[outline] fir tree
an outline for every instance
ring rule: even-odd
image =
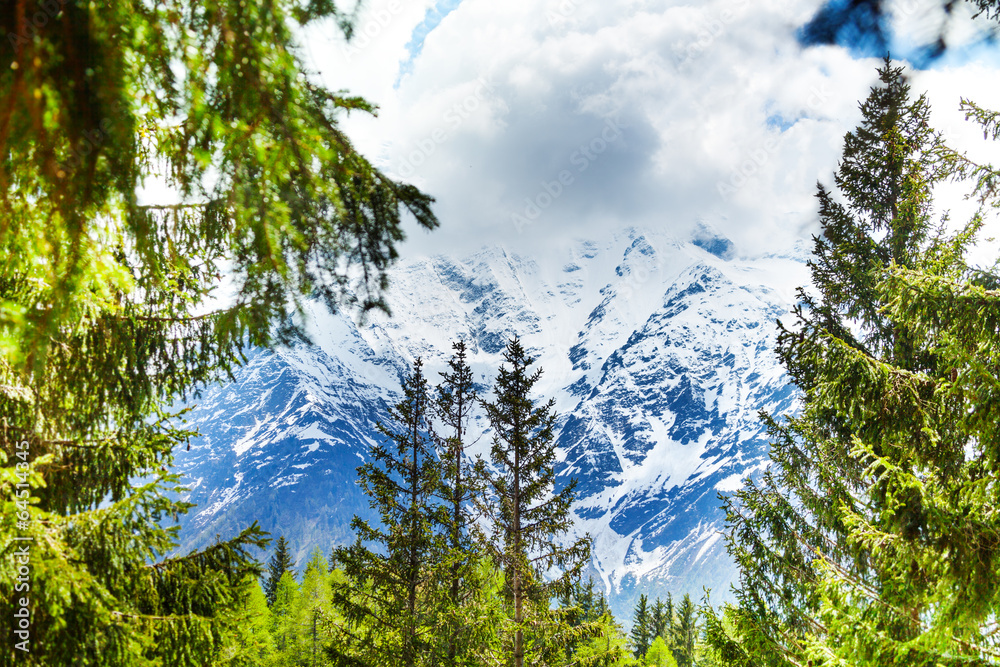
[[[642,593],[635,607],[633,613],[633,621],[631,635],[635,657],[641,660],[645,655],[650,645],[653,635],[651,631],[651,619],[648,607],[648,600],[647,595]]]
[[[526,653],[525,628],[531,606],[537,613],[546,614],[551,594],[571,585],[589,558],[589,537],[577,540],[567,546],[560,546],[556,540],[572,526],[570,506],[575,496],[575,479],[557,492],[554,488],[554,469],[555,457],[553,400],[538,405],[530,394],[542,371],[529,372],[533,360],[515,337],[508,344],[504,354],[505,365],[501,365],[494,387],[494,401],[482,403],[494,433],[491,451],[491,468],[478,463],[478,475],[486,481],[489,491],[485,499],[479,499],[479,506],[491,523],[493,532],[484,538],[491,555],[504,569],[508,594],[513,606],[512,654],[514,667],[523,667]],[[562,572],[552,581],[544,582],[539,574],[555,567]],[[544,641],[539,641],[538,650],[552,650]]]
[[[283,536],[279,536],[276,542],[274,553],[269,561],[264,584],[264,593],[269,606],[273,605],[279,581],[286,571],[295,576],[293,560],[287,542]]]
[[[345,583],[334,586],[334,600],[356,632],[369,633],[355,645],[362,652],[378,648],[380,660],[389,661],[389,654],[406,667],[417,665],[419,657],[431,655],[434,649],[426,630],[435,624],[437,609],[431,583],[439,575],[430,569],[443,549],[435,534],[441,520],[441,513],[433,501],[441,486],[440,467],[433,454],[433,441],[429,422],[430,398],[421,360],[417,358],[411,374],[403,382],[404,399],[390,411],[390,423],[379,425],[387,444],[376,444],[371,451],[371,462],[358,467],[359,481],[381,519],[381,527],[375,527],[357,516],[351,524],[357,533],[356,544],[336,550],[336,557],[348,579]],[[371,638],[372,632],[391,642],[388,646]]]
[[[721,618],[707,612],[707,633],[717,655],[731,665],[824,663],[862,665],[905,664],[982,664],[996,654],[990,623],[998,608],[991,602],[999,564],[989,543],[999,526],[976,518],[992,500],[981,494],[983,481],[997,472],[985,441],[995,438],[997,420],[984,422],[973,415],[995,414],[993,394],[980,389],[996,379],[995,297],[986,286],[996,286],[996,277],[968,267],[962,255],[983,223],[978,215],[954,236],[931,224],[933,185],[951,174],[977,173],[977,193],[986,204],[997,197],[988,184],[997,172],[949,152],[929,128],[929,107],[923,97],[912,100],[902,71],[887,61],[879,71],[881,82],[862,106],[863,123],[845,138],[844,157],[836,178],[840,199],[819,188],[821,235],[816,238],[811,268],[815,293],[801,292],[796,327],[781,330],[777,352],[803,396],[802,413],[781,422],[764,414],[772,435],[771,470],[726,501],[731,531],[728,545],[742,571],[735,606]],[[989,135],[996,127],[996,114],[980,119]]]

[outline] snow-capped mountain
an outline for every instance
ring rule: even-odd
[[[559,414],[560,480],[579,479],[576,531],[594,537],[593,573],[605,582],[616,615],[626,620],[638,591],[700,594],[702,585],[724,594],[734,573],[720,540],[723,517],[716,494],[738,488],[741,479],[762,469],[767,445],[756,413],[790,411],[794,398],[773,353],[776,319],[789,311],[793,288],[806,278],[801,260],[785,257],[738,259],[730,242],[701,230],[693,239],[679,240],[666,234],[628,230],[603,241],[577,241],[567,246],[561,257],[528,257],[493,246],[463,259],[436,256],[401,262],[395,269],[389,303],[394,313],[357,326],[349,315],[312,311],[308,326],[313,344],[253,354],[232,383],[209,390],[186,417],[203,435],[177,454],[177,468],[188,475],[189,499],[198,505],[184,522],[183,547],[198,547],[258,520],[265,529],[288,538],[301,559],[313,546],[328,547],[353,539],[349,524],[353,514],[370,515],[367,499],[356,485],[355,468],[364,461],[386,407],[399,399],[399,380],[417,356],[424,359],[432,384],[451,353],[451,341],[465,339],[483,395],[488,392],[508,338],[518,334],[544,370],[538,398],[555,398]],[[471,455],[489,453],[488,432],[471,447]],[[478,433],[487,430],[480,415]]]

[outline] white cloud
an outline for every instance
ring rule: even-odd
[[[360,145],[386,169],[417,184],[436,197],[442,229],[428,235],[417,232],[406,248],[411,252],[459,250],[496,242],[536,251],[569,236],[601,235],[606,228],[629,225],[666,226],[683,233],[704,219],[735,240],[745,254],[786,247],[811,231],[816,217],[813,195],[817,179],[831,182],[844,134],[859,120],[857,106],[875,77],[876,60],[855,60],[839,47],[800,48],[794,33],[820,6],[815,0],[711,0],[693,5],[665,1],[615,0],[594,4],[580,0],[464,0],[427,35],[421,50],[400,79],[400,64],[410,57],[405,45],[432,3],[403,3],[363,50],[346,62],[342,48],[311,39],[310,48],[326,66],[327,83],[369,96],[384,108],[379,120],[352,121],[348,126]],[[956,108],[959,91],[977,98],[997,71],[987,66],[967,65],[919,73],[913,87],[928,90],[934,106]],[[898,0],[901,27],[916,20],[918,0]]]

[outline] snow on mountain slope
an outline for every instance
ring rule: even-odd
[[[677,240],[665,233],[625,230],[603,240],[572,241],[560,257],[523,257],[493,246],[461,260],[440,256],[403,261],[395,268],[389,300],[393,317],[375,317],[362,328],[342,314],[312,313],[308,324],[313,344],[253,356],[233,383],[209,391],[188,418],[204,435],[187,451],[178,452],[177,467],[190,476],[190,500],[199,504],[183,525],[184,547],[198,546],[258,519],[266,530],[286,535],[301,558],[310,548],[349,540],[351,515],[371,513],[355,481],[354,468],[364,460],[386,406],[398,400],[400,378],[415,357],[423,357],[432,384],[451,353],[451,342],[462,337],[469,346],[471,364],[484,392],[489,390],[508,338],[518,334],[545,371],[537,387],[540,397],[555,397],[559,412],[560,480],[579,479],[576,530],[594,536],[594,573],[607,584],[614,611],[625,619],[638,589],[697,593],[704,584],[723,592],[734,574],[719,539],[722,520],[716,493],[737,488],[742,477],[760,469],[767,449],[756,411],[788,411],[793,400],[773,353],[774,319],[788,312],[792,289],[806,278],[802,263],[792,258],[735,259],[732,244],[703,230],[692,240]],[[488,434],[473,447],[472,455],[488,453]]]

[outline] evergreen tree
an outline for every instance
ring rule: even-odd
[[[590,621],[603,615],[603,612],[598,613],[594,596],[594,581],[591,576],[585,584],[576,583],[577,594],[576,595],[577,603],[580,608],[584,621]]]
[[[168,521],[189,508],[173,491],[181,480],[171,473],[173,451],[191,436],[170,406],[196,399],[198,391],[242,362],[247,346],[268,347],[296,333],[295,315],[312,296],[331,306],[379,307],[407,210],[427,229],[436,225],[427,196],[380,173],[352,147],[339,124],[346,110],[373,111],[365,101],[332,93],[306,76],[294,31],[328,19],[349,20],[330,2],[216,0],[167,2],[14,0],[0,6],[0,108],[0,418],[0,495],[4,517],[26,514],[24,521],[0,521],[0,543],[31,542],[31,659],[41,665],[206,665],[219,650],[246,574],[260,575],[254,554],[267,543],[257,526],[197,553],[174,555],[176,532]],[[5,568],[0,574],[0,633],[12,638],[16,582]],[[171,201],[151,201],[136,194],[154,173],[166,179]],[[234,281],[233,300],[212,301],[225,271]],[[6,500],[31,487],[23,511]],[[5,643],[3,662],[22,653]]]
[[[648,607],[648,600],[647,595],[642,593],[633,613],[633,624],[631,634],[634,654],[637,659],[641,659],[645,656],[654,635],[651,630],[651,619]]]
[[[336,549],[336,557],[348,579],[345,583],[334,586],[334,600],[355,632],[367,633],[355,644],[358,651],[377,650],[383,655],[371,657],[386,665],[392,659],[407,667],[417,664],[420,656],[430,656],[435,649],[426,629],[436,624],[437,605],[432,582],[441,575],[430,568],[437,562],[443,548],[435,534],[443,517],[433,501],[441,486],[439,462],[434,458],[429,419],[430,399],[422,363],[418,357],[411,373],[403,382],[404,399],[390,411],[390,423],[378,425],[388,444],[376,444],[371,451],[371,462],[358,467],[359,481],[381,518],[381,527],[375,527],[356,516],[351,524],[358,537],[353,546]],[[389,646],[370,637],[374,633],[389,641]]]
[[[232,612],[232,626],[231,639],[219,653],[218,664],[236,667],[265,665],[273,658],[274,644],[272,637],[273,619],[265,595],[258,580],[252,577],[246,577],[241,585],[241,605]]]
[[[441,569],[447,573],[448,609],[445,633],[447,637],[447,664],[453,664],[462,659],[461,650],[469,645],[462,633],[471,629],[474,621],[462,613],[467,592],[479,584],[470,578],[476,573],[477,550],[468,528],[470,505],[478,487],[466,462],[466,453],[468,426],[477,401],[472,371],[468,364],[466,344],[460,340],[452,345],[454,352],[449,361],[449,371],[442,374],[442,381],[436,389],[435,413],[450,433],[444,440],[441,454],[442,472],[441,498],[444,512],[441,517],[442,527],[447,539],[449,566]]]
[[[484,538],[490,554],[504,569],[508,594],[513,606],[512,661],[515,667],[523,667],[526,653],[525,628],[530,613],[546,615],[551,592],[563,590],[579,577],[580,571],[589,558],[589,536],[562,547],[556,540],[572,526],[570,506],[575,496],[575,479],[557,492],[554,488],[554,469],[555,457],[553,400],[538,405],[530,394],[542,371],[528,371],[534,359],[529,357],[518,339],[508,342],[504,355],[505,365],[501,365],[494,387],[494,400],[483,405],[494,433],[490,469],[482,461],[477,464],[478,475],[486,481],[489,493],[477,503],[491,523],[492,533]],[[540,573],[555,568],[561,573],[551,581],[543,582]],[[543,637],[534,648],[552,650]]]
[[[689,594],[685,594],[677,610],[677,621],[674,627],[674,635],[671,643],[678,667],[690,667],[694,664],[695,652],[695,641],[698,633],[697,624],[698,620],[696,608],[691,599]]]
[[[279,581],[286,571],[295,576],[293,560],[287,542],[283,536],[279,536],[276,542],[274,553],[269,561],[264,584],[264,593],[269,606],[273,605]]]
[[[594,615],[597,619],[610,612],[604,592],[600,590],[594,609]]]
[[[312,552],[304,570],[298,594],[291,610],[291,615],[296,631],[294,656],[296,663],[310,667],[326,664],[327,658],[325,647],[327,631],[325,627],[331,618],[331,578],[327,560],[318,548]]]
[[[678,663],[674,657],[664,638],[660,635],[656,635],[645,656],[644,664],[654,667],[678,667]]]
[[[297,605],[299,593],[299,585],[291,571],[285,571],[279,580],[275,595],[275,599],[271,607],[272,629],[271,633],[275,647],[274,664],[279,665],[291,664],[294,658],[299,633],[294,612]]]
[[[707,633],[715,651],[727,664],[985,664],[997,653],[991,629],[998,562],[990,545],[1000,527],[983,513],[993,497],[982,484],[998,472],[986,441],[996,441],[995,394],[981,389],[997,380],[996,343],[995,276],[967,267],[963,254],[983,222],[979,215],[952,237],[931,225],[933,185],[951,174],[976,172],[978,195],[989,204],[997,172],[947,151],[929,127],[929,108],[923,96],[913,101],[901,70],[887,61],[879,71],[881,82],[862,106],[863,123],[848,136],[836,181],[840,199],[819,188],[821,236],[816,237],[811,268],[815,293],[801,291],[796,326],[780,332],[777,352],[803,397],[802,413],[781,422],[764,414],[773,438],[770,471],[726,501],[730,527],[729,548],[741,569],[738,604],[722,616],[707,612]],[[977,119],[996,137],[996,115]]]
[[[662,637],[666,640],[669,636],[668,631],[671,625],[668,621],[666,614],[666,606],[658,596],[652,607],[650,630],[651,637]]]
[[[664,605],[665,629],[666,634],[664,638],[670,648],[673,648],[673,638],[675,634],[675,614],[674,603],[672,598],[672,594],[668,592],[666,598]]]

